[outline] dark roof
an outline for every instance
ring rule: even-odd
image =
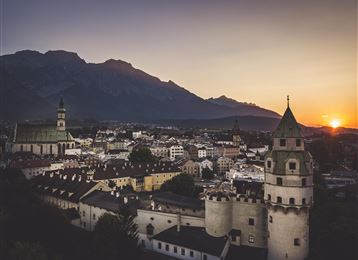
[[[159,233],[152,238],[159,241],[165,242],[183,247],[188,248],[201,252],[216,256],[221,256],[228,239],[228,236],[220,237],[215,237],[211,236],[206,233],[205,228],[199,227],[181,226],[179,233],[177,230],[177,225]]]
[[[72,136],[68,131],[58,130],[56,125],[34,124],[23,123],[25,124],[17,124],[15,131],[15,143],[56,143],[59,141],[72,141],[74,140]]]
[[[51,166],[51,162],[49,160],[45,159],[31,159],[29,160],[19,161],[15,162],[15,166],[13,167],[20,168],[32,168],[45,167],[49,167]]]
[[[177,165],[170,162],[148,163],[133,163],[127,162],[121,165],[94,168],[95,171],[94,178],[96,180],[114,179],[126,177],[139,177],[146,176],[151,174],[166,173],[181,172]]]
[[[42,194],[54,197],[68,201],[76,203],[98,183],[86,180],[85,175],[79,175],[74,173],[70,174],[62,174],[51,171],[44,174],[45,175],[41,174],[33,178],[32,183],[35,189]]]
[[[116,197],[115,192],[113,195],[109,192],[99,191],[101,190],[97,190],[92,192],[83,198],[82,197],[81,202],[86,204],[104,209],[114,212],[118,212],[119,211],[119,207],[124,204],[124,202],[123,197]]]
[[[198,199],[185,196],[178,195],[170,192],[161,192],[153,195],[152,199],[155,201],[159,202],[164,203],[175,205],[180,207],[196,209],[203,209],[204,207],[204,203],[203,201]]]
[[[287,108],[276,130],[273,135],[274,138],[299,138],[303,137],[302,132],[301,134],[301,129],[294,116],[289,106]]]
[[[230,245],[227,255],[225,259],[226,260],[248,259],[253,260],[265,260],[266,258],[267,253],[267,249],[252,247],[246,246],[242,246]]]

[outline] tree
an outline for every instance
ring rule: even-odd
[[[133,216],[129,214],[129,210],[123,209],[123,212],[117,215],[114,215],[106,213],[100,217],[95,227],[93,234],[93,247],[95,255],[95,259],[115,260],[122,259],[138,259],[140,254],[138,244],[137,225],[133,221]]]
[[[130,162],[139,163],[156,162],[157,160],[158,159],[154,156],[152,154],[149,148],[143,147],[144,148],[139,148],[132,151],[129,157]]]
[[[41,245],[37,243],[30,243],[26,242],[22,243],[23,242],[16,241],[11,249],[10,248],[9,260],[47,260],[48,258],[45,251]]]
[[[212,179],[214,178],[214,174],[212,170],[211,170],[207,167],[205,167],[202,171],[202,178],[205,179]]]
[[[177,194],[185,196],[194,196],[195,189],[194,180],[192,176],[187,174],[181,173],[183,174],[178,175],[167,181],[162,185],[161,190],[164,191],[169,191],[174,193]]]

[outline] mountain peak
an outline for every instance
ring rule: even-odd
[[[62,62],[78,62],[85,63],[85,61],[79,57],[77,53],[73,52],[70,52],[62,50],[49,50],[51,51],[47,51],[44,55],[49,58],[51,59],[55,59]]]

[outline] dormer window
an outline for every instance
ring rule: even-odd
[[[301,139],[296,139],[296,147],[300,147],[301,145]]]
[[[296,163],[294,162],[290,162],[289,165],[289,170],[296,170]]]
[[[286,146],[286,139],[280,139],[280,146],[283,146],[281,147]]]

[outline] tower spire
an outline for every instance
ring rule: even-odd
[[[287,95],[287,106],[289,109],[289,99],[290,101],[289,95]]]

